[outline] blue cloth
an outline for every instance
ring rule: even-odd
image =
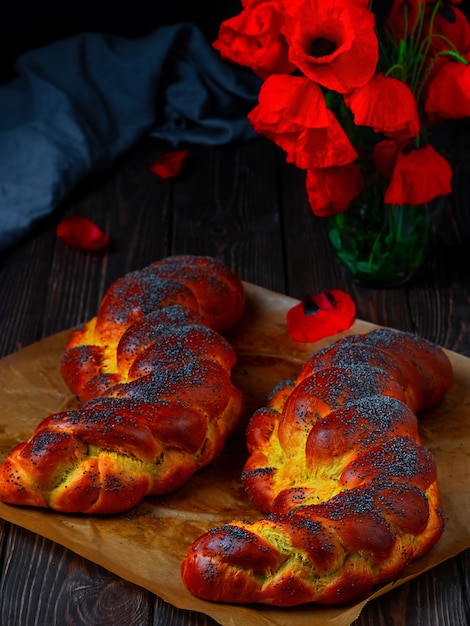
[[[158,28],[145,38],[129,39],[104,34],[86,33],[60,41],[20,56],[16,65],[18,77],[0,88],[0,252],[6,249],[30,231],[39,220],[53,211],[60,203],[89,173],[109,168],[117,157],[130,148],[141,136],[150,134],[168,142],[173,146],[190,143],[214,145],[248,140],[256,136],[246,119],[247,112],[256,104],[260,81],[255,76],[221,60],[195,25],[182,23]]]

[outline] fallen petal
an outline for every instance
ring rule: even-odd
[[[188,150],[179,150],[164,153],[153,162],[150,166],[150,171],[161,178],[165,179],[174,177],[180,173],[185,161],[189,155]]]
[[[110,242],[109,236],[100,229],[89,219],[83,216],[76,215],[62,219],[56,229],[57,236],[70,246],[78,249],[90,251],[99,250],[105,248]]]

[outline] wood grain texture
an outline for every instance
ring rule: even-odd
[[[454,191],[439,225],[424,270],[416,280],[400,289],[373,291],[354,284],[335,262],[328,244],[327,221],[313,217],[305,198],[302,172],[286,164],[283,155],[271,144],[262,140],[218,148],[191,147],[188,165],[177,179],[164,181],[155,177],[148,169],[152,161],[166,147],[156,140],[145,140],[116,164],[113,170],[90,180],[48,219],[41,223],[33,234],[0,258],[0,353],[1,357],[41,338],[84,321],[95,314],[106,287],[120,275],[172,253],[210,254],[226,262],[245,280],[297,298],[333,287],[348,290],[358,305],[358,318],[411,331],[470,357],[469,309],[470,305],[470,156],[462,149],[454,161]],[[211,626],[217,622],[201,614],[182,611],[55,544],[0,519],[0,624],[7,626],[104,625],[121,626]],[[444,624],[463,626],[470,623],[470,551],[466,551],[367,605],[353,626],[440,626]],[[68,247],[55,237],[55,227],[62,215],[85,214],[110,234],[113,244],[105,253],[88,254]]]

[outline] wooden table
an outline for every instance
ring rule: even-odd
[[[163,149],[156,140],[144,140],[110,172],[93,177],[28,238],[0,258],[0,356],[4,356],[39,339],[93,317],[106,287],[123,274],[172,253],[210,254],[223,260],[247,281],[297,298],[329,288],[345,289],[355,298],[360,319],[415,332],[445,347],[470,357],[470,220],[468,182],[470,178],[470,155],[461,145],[454,161],[454,192],[440,224],[424,271],[408,286],[387,290],[369,290],[352,283],[334,262],[328,242],[326,221],[314,217],[306,204],[302,172],[285,164],[283,155],[265,140],[221,147],[191,147],[191,157],[182,175],[173,180],[160,180],[148,171],[149,164]],[[204,615],[180,611],[147,592],[42,537],[0,520],[0,625],[7,626],[106,624],[114,626],[216,624]],[[355,625],[463,626],[470,623],[470,551],[466,551],[367,605]],[[55,227],[62,215],[85,214],[112,236],[113,246],[105,254],[89,254],[72,249],[56,238]]]

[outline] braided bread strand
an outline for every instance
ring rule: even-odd
[[[416,413],[440,400],[452,384],[452,369],[445,353],[438,348],[409,334],[382,329],[364,335],[350,336],[313,355],[302,369],[296,381],[285,381],[274,389],[267,405],[254,413],[247,430],[248,457],[242,477],[246,491],[255,506],[268,516],[253,522],[238,520],[207,532],[195,541],[188,551],[182,566],[183,582],[193,594],[208,600],[236,603],[261,603],[282,606],[292,606],[308,602],[338,604],[359,600],[372,586],[395,579],[409,563],[429,550],[439,539],[443,530],[443,515],[440,504],[435,459],[420,443]]]
[[[231,371],[236,359],[234,351],[221,334],[240,318],[244,305],[244,290],[241,281],[224,265],[212,258],[182,255],[163,259],[141,270],[129,273],[111,285],[103,299],[96,317],[71,333],[60,365],[65,382],[82,404],[77,410],[63,411],[45,418],[37,427],[29,441],[17,444],[0,468],[0,499],[11,504],[47,507],[63,512],[114,513],[130,509],[145,496],[167,493],[183,485],[194,472],[210,463],[221,451],[229,435],[238,424],[242,413],[242,393],[231,383]]]

